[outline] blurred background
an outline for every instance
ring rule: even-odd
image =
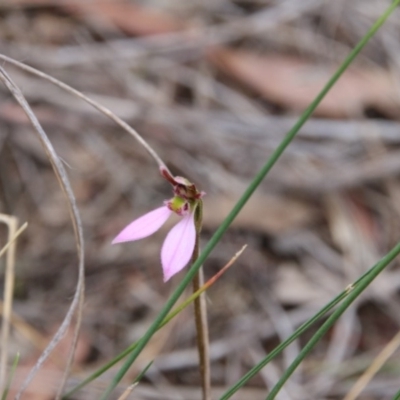
[[[206,243],[254,176],[339,64],[391,2],[368,0],[221,0],[95,1],[3,0],[0,5],[0,52],[54,76],[101,103],[135,128],[156,150],[174,174],[185,176],[206,192],[202,241]],[[249,244],[244,254],[208,292],[213,387],[216,398],[311,316],[382,257],[400,239],[400,90],[400,18],[397,10],[333,89],[295,139],[203,266],[207,278],[214,276],[244,244]],[[2,65],[21,88],[67,169],[83,221],[86,261],[86,296],[82,331],[73,372],[67,386],[71,387],[139,338],[145,331],[183,275],[163,284],[159,255],[162,242],[173,221],[155,235],[140,242],[111,246],[110,242],[126,224],[171,197],[171,188],[159,175],[157,165],[130,135],[89,105],[48,82],[2,61]],[[0,87],[0,212],[14,216],[30,225],[18,241],[13,329],[9,352],[12,360],[18,350],[21,354],[19,372],[30,368],[66,314],[77,280],[77,258],[72,226],[65,201],[47,157],[26,117],[4,85]],[[359,377],[400,329],[400,274],[397,263],[382,274],[328,334],[295,373],[278,399],[342,399]],[[152,358],[156,360],[131,398],[200,400],[193,314],[191,306],[155,336],[128,375],[133,379]],[[237,394],[236,399],[262,399],[313,333],[307,332]],[[358,398],[386,400],[400,389],[400,354],[397,350]],[[53,399],[64,353],[60,348],[24,399]],[[110,372],[76,395],[75,399],[96,399],[114,374]],[[1,226],[0,241],[5,244],[7,230]]]

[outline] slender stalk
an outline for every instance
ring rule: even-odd
[[[325,315],[329,312],[347,296],[348,291],[344,291],[327,304],[311,318],[303,324],[287,339],[270,352],[264,359],[250,370],[238,381],[221,396],[220,400],[227,400],[259,372],[272,360],[313,325]]]
[[[199,368],[201,376],[202,388],[202,396],[203,400],[211,400],[211,389],[209,343],[207,312],[205,297],[204,293],[194,300],[195,318],[197,337],[197,343],[199,358]],[[193,292],[196,292],[203,284],[204,279],[203,276],[203,269],[201,268],[193,280]]]
[[[15,375],[15,372],[19,363],[20,355],[18,352],[14,359],[13,365],[12,365],[10,373],[4,390],[2,395],[1,400],[7,400],[8,395],[9,391],[10,388]]]
[[[233,264],[248,246],[244,245],[230,260],[227,264],[212,277],[197,291],[190,296],[165,318],[162,323],[157,329],[161,329],[165,325],[198,297],[213,285]],[[136,347],[137,343],[136,341],[113,359],[93,373],[79,384],[64,395],[63,398],[66,399],[100,376],[129,354]]]
[[[68,354],[63,376],[55,398],[59,399],[62,390],[72,363],[78,338],[79,331],[82,319],[85,285],[84,243],[84,238],[81,220],[77,206],[75,197],[63,164],[57,154],[53,146],[25,98],[19,87],[12,80],[3,67],[0,67],[0,79],[8,89],[25,113],[38,136],[41,143],[52,166],[58,181],[67,201],[68,209],[73,226],[78,257],[78,279],[72,301],[64,318],[60,326],[50,342],[44,350],[41,355],[24,380],[19,386],[18,392],[15,396],[15,400],[19,400],[40,367],[63,337],[75,314],[76,314],[76,320],[73,332],[71,350]]]
[[[48,81],[59,87],[69,93],[83,100],[112,120],[123,129],[135,138],[139,144],[143,146],[145,149],[155,161],[159,167],[169,171],[165,163],[157,153],[144,138],[143,139],[139,133],[109,109],[70,86],[63,82],[43,72],[4,55],[0,53],[0,59],[9,63],[19,68]]]
[[[26,221],[17,231],[12,238],[8,241],[4,247],[0,249],[0,259],[10,247],[13,242],[18,238],[23,231],[27,228],[28,224]],[[0,221],[1,219],[1,213],[0,215]]]
[[[397,350],[400,346],[400,330],[397,333],[376,357],[369,366],[357,380],[355,383],[342,400],[356,400],[361,393],[387,361]]]
[[[259,363],[250,370],[237,382],[221,396],[220,400],[227,400],[259,372],[273,359],[295,340],[301,336],[305,332],[313,325],[325,315],[331,311],[335,306],[342,302],[355,287],[366,277],[371,274],[371,270],[369,270],[354,282],[321,309],[311,318],[300,326],[292,335],[274,349]]]
[[[118,384],[151,338],[158,328],[159,325],[179,298],[187,286],[192,280],[208,256],[220,240],[225,232],[263,180],[278,160],[284,151],[314,111],[325,96],[356,57],[372,37],[385,21],[398,4],[400,0],[396,0],[373,26],[352,51],[310,105],[304,112],[298,121],[288,133],[252,181],[241,197],[207,244],[197,260],[189,270],[176,289],[172,294],[147,331],[138,343],[135,349],[118,372],[102,397],[103,400],[107,398],[112,391]]]
[[[311,351],[314,347],[346,310],[358,297],[373,281],[400,253],[400,242],[384,257],[370,269],[370,273],[363,277],[359,284],[354,287],[347,297],[318,330],[304,347],[293,362],[284,372],[277,384],[275,385],[266,399],[269,400],[273,400],[288,379],[298,366]]]
[[[0,374],[0,392],[4,392],[4,387],[6,374],[7,364],[9,352],[8,353],[10,331],[10,327],[14,292],[15,276],[15,264],[16,244],[16,240],[11,240],[16,236],[18,225],[18,221],[16,217],[4,214],[0,214],[0,223],[6,224],[8,229],[8,240],[9,244],[6,256],[6,263],[4,285],[4,297],[3,316],[1,336]]]
[[[400,242],[396,247],[391,250],[382,260],[353,284],[349,288],[351,291],[351,298],[355,296],[353,300],[346,299],[343,303],[332,315],[325,323],[302,351],[290,367],[285,372],[281,379],[275,386],[268,397],[268,400],[273,399],[285,382],[301,362],[300,358],[304,352],[308,350],[308,344],[312,347],[319,341],[319,336],[314,343],[315,338],[322,329],[328,325],[328,321],[333,321],[324,332],[329,328],[351,303],[368,285],[376,276],[376,268],[383,268],[400,253]],[[400,0],[395,0],[382,16],[377,20],[365,36],[361,40],[357,46],[353,50],[339,69],[338,72],[345,66],[347,67],[368,41],[378,30],[382,26],[386,20],[400,3]],[[282,343],[267,357],[250,371],[222,396],[219,400],[225,400],[231,397],[237,390],[244,385],[271,360],[279,353],[275,350],[281,349]],[[286,345],[290,343],[295,339],[293,334],[288,340],[284,342]],[[339,300],[341,294],[334,300],[338,299],[336,304],[340,302],[343,298]],[[304,325],[295,332],[296,335],[299,329],[303,330]],[[382,263],[387,260],[386,264],[382,266]],[[336,320],[331,319],[336,315]],[[331,80],[338,74],[336,73]],[[367,283],[364,287],[365,281]]]
[[[211,400],[211,390],[210,367],[209,344],[207,312],[205,297],[205,293],[203,293],[194,300],[195,321],[197,336],[197,343],[199,358],[199,367],[202,385],[202,392],[203,400]],[[196,261],[199,255],[199,241],[202,224],[202,202],[201,198],[195,212],[196,240],[195,247],[192,258],[192,264]],[[203,286],[204,282],[203,270],[201,267],[193,280],[193,293],[196,293]]]

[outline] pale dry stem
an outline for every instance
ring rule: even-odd
[[[133,384],[129,386],[128,386],[118,399],[119,400],[124,400],[128,399],[128,397],[132,392],[134,388],[139,384],[137,382]]]
[[[202,396],[203,400],[211,400],[211,382],[210,359],[209,331],[208,328],[207,313],[205,293],[201,293],[199,297],[194,300],[195,318],[197,337],[197,344],[199,356],[199,363],[202,385]],[[193,291],[194,293],[200,289],[204,284],[203,271],[201,267],[199,271],[193,279]]]
[[[359,378],[350,390],[342,400],[355,400],[361,393],[369,383],[374,377],[384,364],[393,354],[400,346],[400,330],[392,339],[383,349],[378,355],[367,369]]]
[[[61,81],[45,73],[4,55],[0,54],[0,59],[6,61],[15,66],[50,82],[71,94],[81,99],[89,104],[112,120],[136,139],[154,159],[160,168],[163,168],[169,171],[164,162],[156,152],[140,135],[140,134],[129,125],[110,110],[97,102],[86,96],[82,93]]]
[[[16,232],[12,238],[6,244],[0,251],[0,258],[2,257],[11,245],[20,235],[23,231],[27,228],[28,224],[26,221]]]
[[[75,350],[82,318],[82,314],[84,294],[84,244],[82,226],[74,195],[67,175],[63,165],[46,134],[25,98],[20,90],[2,67],[0,67],[0,79],[9,90],[26,114],[30,121],[40,140],[49,159],[60,185],[66,197],[69,210],[73,224],[79,261],[78,272],[78,280],[73,300],[65,317],[60,327],[46,348],[43,352],[23,383],[15,397],[16,400],[20,399],[25,390],[43,363],[63,337],[67,329],[70,325],[76,310],[77,311],[76,324],[74,330],[74,336],[63,379],[56,397],[59,398],[71,366]]]
[[[15,261],[16,243],[15,238],[17,231],[18,222],[16,217],[3,214],[0,214],[0,222],[6,224],[8,229],[8,237],[6,262],[5,271],[4,294],[4,307],[2,328],[1,337],[0,373],[0,393],[3,393],[5,389],[4,385],[7,366],[8,352],[8,343],[10,331],[10,324],[12,309],[15,275]]]

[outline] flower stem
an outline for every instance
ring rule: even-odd
[[[199,356],[199,364],[202,386],[202,396],[203,400],[211,400],[210,360],[209,353],[209,343],[208,326],[205,293],[202,293],[199,297],[194,300],[195,320],[197,335],[197,344]],[[199,241],[202,224],[202,210],[203,204],[200,198],[196,208],[194,217],[196,230],[196,242],[191,261],[191,265],[196,261],[199,255]],[[193,293],[199,290],[204,284],[204,278],[202,266],[193,279]]]
[[[395,0],[385,13],[381,16],[348,56],[307,109],[303,113],[297,122],[287,134],[267,161],[254,178],[228,215],[216,231],[199,256],[168,300],[151,325],[146,332],[138,342],[137,345],[124,364],[117,373],[102,397],[105,400],[122,379],[130,367],[154,334],[162,322],[196,274],[201,266],[220,240],[228,228],[280,157],[302,127],[310,117],[321,101],[368,42],[389,16],[399,4],[400,0]],[[242,379],[221,398],[227,399],[233,394],[253,376],[253,370],[252,373],[247,375],[245,379]]]

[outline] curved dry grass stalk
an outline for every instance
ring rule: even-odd
[[[144,147],[157,163],[160,168],[164,168],[169,172],[168,168],[156,152],[133,128],[107,108],[86,96],[82,93],[57,79],[38,70],[4,55],[0,54],[1,59],[11,64],[50,82],[71,94],[83,100],[108,117],[130,134]],[[71,321],[74,311],[77,306],[81,309],[83,301],[83,277],[82,280],[82,287],[77,288],[73,301],[63,323],[51,342],[42,354],[37,363],[21,387],[15,399],[19,399],[21,395],[35,375],[37,371],[62,337]],[[5,83],[10,90],[24,109],[36,130],[39,134],[47,152],[48,151],[47,144],[51,146],[52,154],[55,158],[50,158],[59,181],[63,182],[62,177],[67,178],[63,167],[35,116],[20,91],[7,75],[2,68],[0,71],[4,75]],[[57,396],[59,398],[67,376],[68,371],[72,362],[74,351],[72,351],[68,363],[64,377]],[[69,184],[62,188],[67,195],[71,194],[72,198],[70,211],[73,211],[76,206],[72,191]],[[78,212],[77,218],[73,218],[74,222],[75,233],[78,234],[76,228],[81,226]],[[82,252],[79,269],[81,274],[81,266],[83,271],[83,237],[82,240]],[[79,311],[76,332],[78,332],[82,313]],[[77,341],[77,334],[74,339],[73,348],[74,349]],[[60,171],[55,167],[57,164],[61,167]],[[79,290],[82,290],[82,296],[79,296]],[[80,285],[80,278],[77,284]]]
[[[71,366],[75,350],[82,318],[82,314],[84,294],[84,244],[82,226],[80,217],[73,192],[67,175],[63,165],[41,125],[18,87],[13,81],[2,67],[0,67],[0,79],[6,86],[27,115],[43,146],[52,166],[61,187],[66,197],[69,210],[73,224],[79,262],[78,269],[78,280],[75,293],[72,302],[64,319],[58,330],[24,381],[15,397],[16,400],[20,399],[21,396],[43,363],[63,337],[71,323],[73,316],[77,310],[76,324],[74,331],[73,341],[71,348],[62,382],[56,397],[59,398]]]
[[[166,165],[154,149],[141,137],[139,133],[128,124],[112,112],[112,111],[86,96],[82,93],[61,81],[41,71],[13,59],[2,54],[0,54],[0,59],[4,60],[17,67],[42,78],[50,82],[71,94],[81,99],[89,104],[112,120],[136,139],[154,159],[160,168],[164,168],[169,171]]]

